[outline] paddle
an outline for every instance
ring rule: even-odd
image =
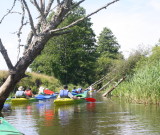
[[[97,100],[94,98],[84,98],[86,101],[91,102],[95,102]]]

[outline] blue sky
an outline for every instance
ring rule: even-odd
[[[160,0],[120,0],[120,1],[110,6],[105,10],[103,10],[96,14],[91,17],[91,20],[93,24],[93,28],[97,36],[102,31],[104,27],[106,27],[110,28],[117,39],[118,42],[121,46],[121,50],[126,57],[134,50],[140,48],[138,47],[145,48],[149,48],[153,46],[157,43],[160,38],[160,17],[159,19],[160,11]],[[13,63],[17,62],[16,61],[17,53],[17,39],[16,35],[12,34],[11,33],[15,32],[18,28],[19,22],[19,15],[15,15],[11,16],[11,15],[1,24],[0,25],[0,37],[3,43],[8,51],[9,56],[10,56]],[[82,6],[87,9],[86,10],[88,14],[89,13],[99,8],[112,0],[86,0],[86,2],[84,2]],[[2,1],[4,2],[0,2],[0,20],[2,16],[7,10],[11,5],[11,1]],[[7,69],[6,65],[1,54],[0,55],[0,70],[5,69]],[[25,43],[26,39],[26,36],[28,32],[28,31],[27,27],[23,32],[22,43]]]

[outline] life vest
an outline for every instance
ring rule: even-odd
[[[69,98],[68,93],[70,91],[66,90],[60,90],[60,98]]]
[[[32,96],[32,94],[31,90],[26,90],[25,93],[25,95],[30,96]]]
[[[24,91],[16,91],[16,97],[24,97],[25,96]]]
[[[72,92],[76,93],[78,91],[75,89],[73,89]]]
[[[79,93],[83,92],[82,91],[82,88],[78,88],[77,91]]]

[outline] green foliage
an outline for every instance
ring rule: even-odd
[[[152,55],[150,57],[150,61],[160,60],[160,54],[159,56],[160,52],[160,46],[156,46],[154,47],[153,47],[152,51]]]
[[[8,75],[8,72],[3,70],[1,70],[0,73],[0,87],[2,84],[6,79]]]
[[[56,78],[49,76],[41,74],[35,73],[31,72],[33,73],[27,73],[27,75],[31,76],[26,78],[25,78],[21,80],[22,81],[18,83],[18,86],[23,85],[21,86],[27,87],[31,87],[33,91],[37,93],[39,86],[44,86],[42,87],[49,88],[51,90],[56,91],[60,88],[58,87],[61,87],[61,84]],[[37,86],[37,81],[39,82]]]
[[[95,56],[95,35],[91,27],[92,23],[91,24],[90,19],[85,19],[84,21],[80,23],[76,26],[70,29],[72,32],[67,34],[52,38],[47,44],[41,55],[35,60],[31,66],[32,70],[36,72],[39,72],[44,73],[48,75],[53,75],[60,80],[63,84],[67,84],[71,83],[76,84],[82,84],[89,83],[93,82],[93,78],[94,74],[93,70],[95,69],[95,64],[94,64],[96,59]],[[62,27],[67,25],[74,21],[78,18],[83,17],[85,14],[85,10],[82,8],[78,8],[70,14],[59,27]]]
[[[101,54],[102,55],[107,52],[111,54],[117,54],[119,50],[120,46],[116,40],[116,38],[113,34],[111,30],[105,27],[102,32],[101,32],[99,37],[98,38],[98,43],[97,52]],[[116,58],[115,55],[109,55],[111,56],[109,57]]]
[[[127,76],[127,80],[118,87],[116,91],[114,91],[114,95],[123,96],[127,97],[129,100],[138,102],[139,103],[155,103],[159,104],[160,102],[160,64],[159,55],[160,47],[158,46],[157,46],[152,49],[152,55],[151,55],[147,57],[141,56],[141,58],[133,68],[134,69],[134,73]]]
[[[30,73],[28,73],[30,72],[26,73],[29,77],[24,78],[19,82],[15,88],[14,92],[15,91],[17,90],[19,86],[23,86],[26,90],[27,87],[29,87],[34,91],[32,92],[37,93],[38,91],[39,86],[41,86],[41,85],[46,88],[50,88],[48,89],[55,91],[59,91],[59,90],[62,86],[62,85],[56,78],[49,76],[41,74],[35,73],[34,72]],[[8,72],[6,71],[0,71],[0,80],[2,80],[2,79],[7,77]]]
[[[122,60],[123,58],[122,54],[119,51],[120,46],[119,45],[116,40],[116,38],[113,34],[111,30],[105,27],[101,33],[100,34],[98,38],[98,45],[96,49],[98,56],[96,66],[97,67],[96,71],[97,77],[101,78],[103,76],[109,73],[111,69],[115,64],[117,60]]]

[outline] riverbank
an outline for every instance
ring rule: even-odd
[[[38,92],[38,88],[41,86],[45,86],[43,87],[47,88],[51,90],[54,90],[55,92],[62,88],[63,86],[59,81],[59,80],[51,76],[48,76],[46,75],[33,72],[28,72],[25,74],[29,76],[30,77],[23,78],[17,85],[15,89],[19,87],[20,86],[26,87],[24,88],[30,87],[34,93],[37,93]],[[1,70],[0,73],[0,84],[2,84],[5,80],[8,75],[8,71]]]
[[[117,89],[113,91],[113,95],[127,98],[129,101],[138,103],[149,104],[160,104],[160,58],[159,54],[160,50],[160,47],[155,47],[152,52],[152,55],[148,56],[150,57],[145,57],[145,58],[139,61],[134,69],[134,73],[128,76],[127,75],[126,81],[125,81],[116,88]]]

